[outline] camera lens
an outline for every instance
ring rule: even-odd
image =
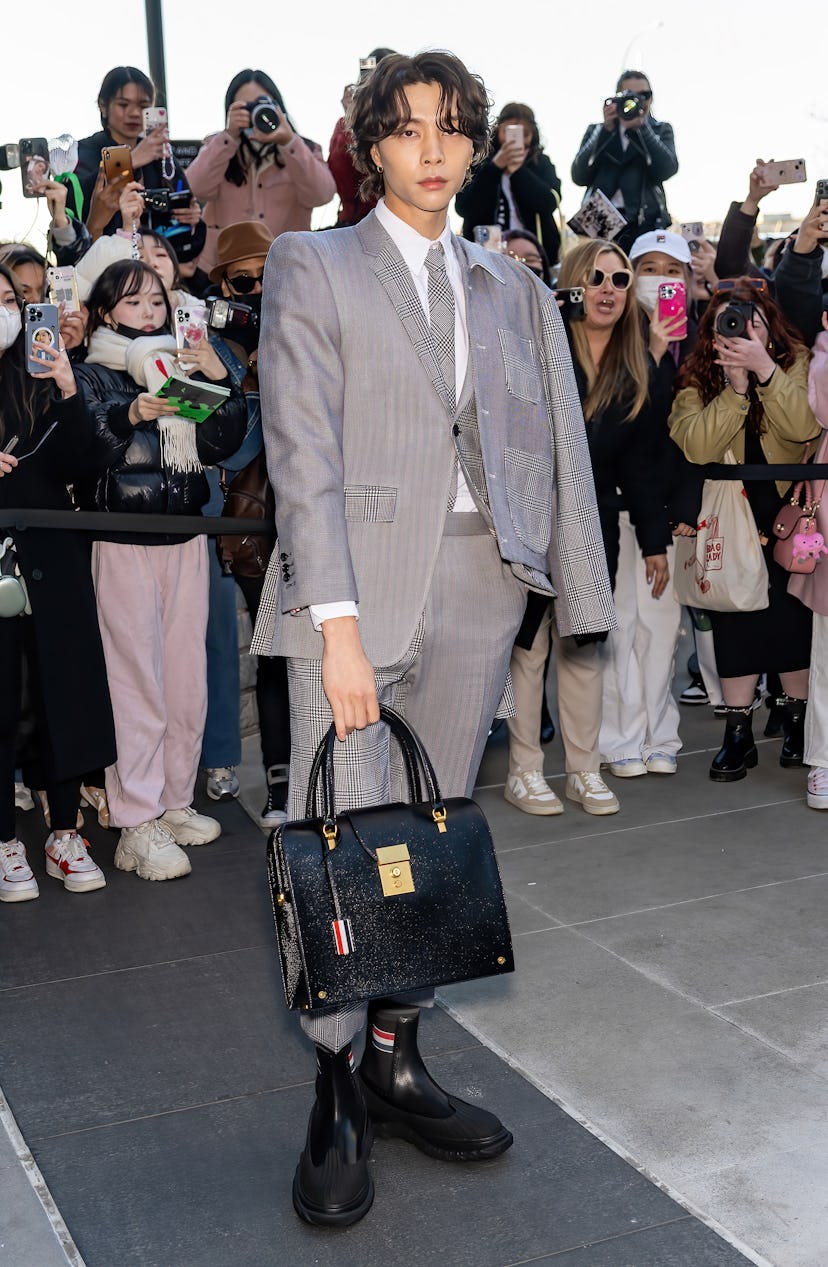
[[[747,327],[747,320],[744,312],[734,305],[729,305],[717,316],[715,328],[718,333],[729,338],[743,337]]]

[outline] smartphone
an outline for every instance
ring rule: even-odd
[[[175,335],[177,348],[180,352],[186,349],[193,350],[199,348],[208,337],[208,315],[207,306],[193,305],[189,307],[176,307],[175,312]]]
[[[821,178],[816,181],[815,203],[818,203],[823,200],[828,200],[828,178]]]
[[[131,161],[131,152],[129,146],[115,146],[111,147],[104,147],[101,152],[105,179],[108,184],[118,181],[121,177],[126,176],[126,183],[134,180],[134,174]]]
[[[561,314],[568,321],[579,321],[585,319],[585,287],[576,286],[557,290],[555,292],[556,299],[563,301],[560,308]]]
[[[682,237],[689,243],[694,241],[698,242],[704,240],[704,227],[702,222],[689,222],[680,224],[680,232]]]
[[[496,252],[502,252],[502,230],[500,225],[481,225],[474,228],[474,239],[477,244],[482,245],[485,249]]]
[[[42,196],[42,183],[51,177],[48,141],[44,138],[21,138],[18,144],[23,196],[27,198]]]
[[[687,337],[687,323],[686,290],[684,283],[680,281],[673,281],[659,285],[658,289],[657,316],[659,320],[671,320],[682,317],[682,324],[671,333],[670,340],[680,340]]]
[[[144,133],[147,135],[155,129],[159,127],[164,128],[168,127],[168,117],[166,108],[162,107],[148,107],[143,110]]]
[[[362,83],[369,73],[375,69],[377,62],[376,57],[368,57],[359,59],[359,73],[358,82]]]
[[[56,305],[63,304],[65,313],[79,312],[80,308],[75,268],[71,266],[64,267],[49,267],[46,271],[50,303]]]
[[[806,164],[804,159],[764,163],[760,169],[764,180],[769,183],[779,185],[805,182],[807,178],[806,169]]]
[[[50,303],[25,305],[24,324],[28,371],[47,368],[53,363],[51,358],[46,355],[44,348],[59,348],[59,314],[57,305]]]
[[[506,143],[515,143],[524,148],[525,138],[524,130],[522,124],[507,124],[505,128],[505,139]]]
[[[12,143],[0,144],[0,170],[5,171],[12,170],[20,166],[20,155],[19,144]]]

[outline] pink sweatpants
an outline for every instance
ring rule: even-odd
[[[113,826],[131,827],[158,817],[166,809],[184,808],[192,803],[207,709],[206,633],[209,592],[207,539],[199,536],[183,544],[148,546],[102,542],[93,544],[93,575],[117,741],[117,763],[106,770],[106,788]]]

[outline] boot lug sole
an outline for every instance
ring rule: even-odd
[[[513,1135],[508,1130],[477,1147],[461,1151],[442,1148],[432,1142],[412,1128],[403,1123],[388,1121],[380,1121],[373,1119],[375,1135],[384,1138],[398,1138],[410,1143],[427,1155],[438,1160],[459,1163],[482,1161],[495,1159],[513,1145]]]
[[[323,1209],[307,1202],[302,1195],[299,1180],[299,1168],[297,1168],[293,1182],[292,1194],[294,1209],[301,1219],[310,1225],[328,1227],[352,1225],[361,1220],[368,1212],[373,1204],[375,1192],[373,1180],[369,1177],[366,1195],[358,1200],[354,1205],[333,1211]]]

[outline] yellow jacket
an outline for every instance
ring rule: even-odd
[[[676,396],[669,419],[670,434],[690,462],[697,464],[722,461],[727,450],[732,449],[738,464],[745,460],[745,424],[750,402],[728,386],[706,406],[702,406],[696,388],[685,388]],[[809,356],[802,353],[787,372],[777,367],[767,387],[757,387],[757,396],[763,407],[764,430],[759,439],[768,464],[800,462],[805,441],[820,434],[820,427],[808,405],[807,388]],[[778,492],[783,496],[791,482],[777,481]]]

